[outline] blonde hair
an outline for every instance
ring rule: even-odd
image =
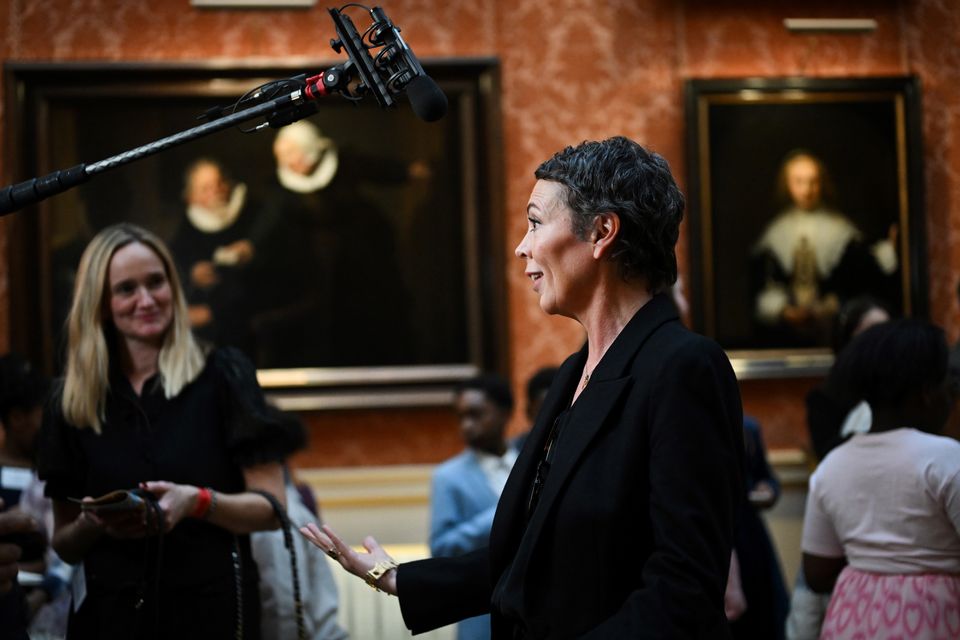
[[[90,242],[82,255],[76,279],[72,304],[67,321],[68,337],[67,365],[61,404],[64,417],[67,422],[79,428],[89,427],[99,434],[105,419],[106,400],[109,390],[110,351],[107,331],[110,327],[104,323],[110,262],[118,250],[132,243],[140,243],[151,249],[161,259],[170,285],[172,297],[172,320],[161,347],[158,364],[161,385],[167,398],[172,398],[199,375],[204,365],[204,354],[195,340],[189,326],[186,301],[171,254],[162,241],[149,231],[131,224],[120,224],[103,229]]]

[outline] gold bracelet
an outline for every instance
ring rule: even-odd
[[[397,568],[398,564],[391,560],[377,562],[373,568],[366,572],[365,579],[366,583],[372,588],[379,592],[381,590],[377,583],[379,579],[389,571]]]

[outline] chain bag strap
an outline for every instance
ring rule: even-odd
[[[304,622],[303,607],[300,589],[300,584],[292,528],[287,512],[276,497],[267,491],[250,489],[249,491],[265,497],[271,505],[277,518],[280,522],[283,531],[284,543],[289,552],[295,608],[299,640],[306,640],[306,630]]]
[[[150,552],[151,541],[155,542],[156,554],[154,562],[152,592],[153,604],[153,614],[152,629],[145,637],[155,637],[159,632],[161,615],[160,611],[161,603],[160,588],[161,572],[163,565],[163,549],[165,518],[156,496],[145,489],[135,489],[127,492],[143,500],[144,518],[146,533],[144,540],[144,558],[139,582],[136,589],[136,597],[134,603],[134,608],[136,612],[137,627],[143,635],[144,622],[142,618],[148,597],[147,575],[150,573],[148,563]]]

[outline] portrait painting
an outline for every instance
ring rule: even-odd
[[[89,182],[16,215],[20,237],[26,240],[17,259],[32,265],[41,282],[35,293],[15,292],[42,320],[38,339],[25,350],[56,367],[79,256],[92,235],[107,225],[129,221],[152,230],[170,245],[185,292],[193,331],[205,342],[239,347],[254,361],[266,385],[411,383],[460,377],[494,363],[498,306],[481,272],[490,268],[489,227],[500,218],[490,140],[495,63],[476,61],[428,69],[448,96],[449,112],[437,123],[420,121],[407,104],[384,110],[373,100],[354,102],[334,96],[319,102],[316,113],[284,127],[270,127],[260,118],[205,135],[95,176]],[[18,170],[25,177],[107,158],[210,121],[212,114],[236,112],[235,100],[267,80],[295,76],[302,68],[35,65],[23,64],[7,68],[15,116],[24,124],[16,141]]]
[[[926,315],[926,283],[919,124],[919,84],[914,78],[819,80],[790,79],[690,80],[687,85],[691,262],[690,296],[696,329],[716,339],[745,370],[771,375],[807,373],[830,364],[834,331],[846,308],[864,299],[876,300],[894,316]]]

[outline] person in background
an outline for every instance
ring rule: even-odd
[[[880,324],[864,331],[843,350],[834,366],[848,382],[847,391],[853,400],[865,400],[872,410],[869,433],[857,433],[826,456],[811,477],[805,513],[802,540],[804,574],[811,589],[821,593],[832,593],[820,637],[840,640],[858,638],[907,638],[929,640],[960,637],[960,480],[960,442],[939,435],[954,402],[947,367],[948,350],[943,330],[924,321],[907,319]]]
[[[788,605],[788,596],[778,556],[760,512],[773,507],[780,496],[780,484],[769,464],[759,424],[753,417],[744,416],[744,447],[745,451],[747,500],[742,503],[742,511],[738,523],[734,545],[739,572],[739,582],[746,605],[745,611],[731,623],[732,636],[738,640],[782,640]]]
[[[67,635],[85,638],[210,638],[239,634],[248,639],[259,637],[258,574],[250,553],[248,533],[279,526],[271,502],[257,492],[268,492],[283,502],[282,449],[274,436],[280,425],[268,409],[251,363],[237,349],[215,349],[205,354],[190,331],[183,291],[169,250],[155,235],[132,224],[107,227],[92,239],[82,257],[69,319],[67,367],[44,416],[39,453],[39,474],[54,505],[53,547],[64,560],[78,567]],[[123,510],[92,510],[94,499],[121,489],[139,498]]]
[[[14,510],[7,510],[4,501],[0,497],[0,629],[3,633],[3,637],[12,640],[29,640],[27,630],[29,611],[23,591],[18,582],[19,561],[23,553],[23,547],[16,541],[19,536],[29,535],[38,530],[39,523],[27,514]]]
[[[735,540],[724,598],[724,607],[733,638],[739,639],[775,640],[783,637],[784,621],[787,614],[788,598],[777,554],[760,512],[773,507],[780,495],[780,485],[769,464],[759,422],[754,417],[744,415],[743,423],[746,499],[741,501],[735,533]],[[671,289],[672,301],[681,319],[688,321],[690,307],[681,278],[679,277]]]
[[[535,423],[540,410],[558,370],[556,367],[541,367],[528,380],[526,386],[526,403],[525,414],[529,425],[528,429],[514,439],[513,444],[518,451],[522,449],[531,428]]]
[[[7,562],[15,562],[12,572],[5,570],[11,575],[0,575],[0,629],[10,632],[13,636],[26,638],[30,620],[47,599],[47,594],[42,590],[20,584],[16,574],[21,570],[35,574],[44,572],[43,555],[46,545],[42,524],[37,518],[20,507],[21,499],[35,477],[33,466],[36,439],[41,421],[43,401],[47,390],[46,380],[21,357],[14,354],[0,356],[0,429],[2,436],[0,443],[0,511],[6,522],[17,525],[25,536],[19,538],[20,545],[6,544],[0,538],[0,571]],[[21,528],[24,523],[30,523],[29,529]]]
[[[19,504],[22,494],[34,477],[33,468],[36,450],[36,444],[42,419],[44,401],[48,390],[48,383],[45,377],[33,368],[27,360],[16,354],[0,355],[0,426],[4,435],[0,444],[0,496],[11,509]]]
[[[338,592],[327,558],[321,554],[310,553],[309,545],[303,537],[292,532],[276,530],[255,532],[250,535],[252,553],[260,574],[260,596],[262,608],[261,627],[261,640],[285,640],[299,638],[297,611],[291,555],[295,557],[304,635],[305,640],[345,640],[349,635],[338,624]],[[316,503],[312,499],[309,506],[302,496],[310,486],[295,484],[292,470],[284,463],[284,480],[287,515],[292,527],[318,519],[318,515],[310,506]],[[280,432],[286,457],[306,447],[306,433],[300,421],[291,416],[284,415],[285,428]],[[293,550],[287,548],[287,535],[292,535]]]
[[[426,559],[398,565],[372,537],[366,537],[362,553],[345,544],[328,526],[307,525],[301,532],[355,575],[382,590],[398,596],[405,624],[416,634],[489,611],[493,640],[574,637],[603,639],[645,637],[717,640],[730,637],[723,600],[738,507],[743,495],[743,430],[739,391],[730,362],[717,344],[684,328],[668,294],[677,274],[675,249],[685,202],[665,160],[624,136],[568,146],[536,169],[537,182],[523,211],[528,231],[516,249],[543,312],[570,317],[585,328],[587,343],[562,364],[501,496],[487,546],[460,557]]]
[[[814,454],[818,463],[834,448],[858,431],[863,432],[869,429],[870,411],[866,404],[851,401],[845,391],[849,382],[843,378],[843,372],[831,367],[826,379],[808,393],[805,400],[807,425]],[[816,640],[820,635],[821,626],[829,603],[829,596],[813,592],[807,585],[802,566],[798,569],[790,601],[790,605],[785,627],[786,640]],[[855,337],[870,327],[889,321],[890,314],[884,305],[871,296],[858,296],[844,303],[835,319],[832,340],[834,354],[837,358]]]
[[[30,616],[29,632],[33,639],[62,637],[66,634],[66,622],[69,604],[69,594],[66,588],[71,575],[71,568],[61,560],[48,544],[53,528],[53,510],[51,501],[43,496],[44,483],[38,479],[34,467],[44,405],[49,388],[49,380],[32,366],[25,358],[16,354],[8,354],[0,357],[0,424],[3,428],[4,437],[0,452],[0,491],[10,507],[28,514],[40,525],[42,544],[36,547],[44,553],[41,557],[21,557],[21,568],[37,577],[42,575],[42,581],[28,586],[23,585]]]
[[[434,557],[459,556],[486,546],[499,498],[518,453],[517,448],[507,442],[505,435],[507,425],[514,407],[514,399],[508,382],[501,375],[489,373],[461,382],[455,393],[454,406],[460,421],[460,429],[466,448],[463,452],[439,465],[433,474],[431,497],[430,550]],[[489,614],[462,620],[457,627],[457,640],[482,640],[491,638]]]
[[[869,416],[865,416],[866,426],[858,427],[848,421],[856,405],[849,405],[843,398],[846,381],[840,380],[832,369],[824,382],[810,391],[806,397],[807,421],[810,437],[816,459],[820,461],[835,447],[841,443],[858,428],[865,431],[869,424]],[[835,356],[839,355],[852,339],[870,327],[891,320],[890,313],[880,301],[870,296],[858,296],[845,303],[837,315],[833,335],[833,347]]]

